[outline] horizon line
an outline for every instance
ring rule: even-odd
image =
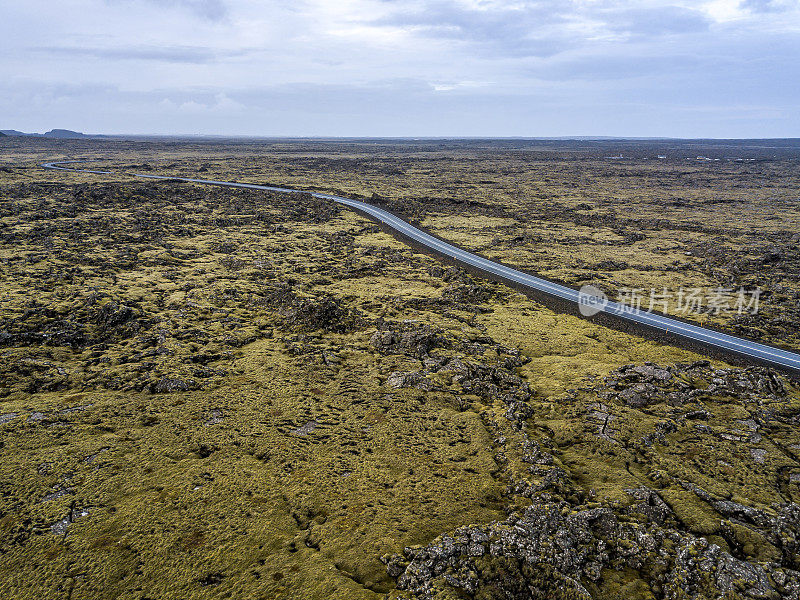
[[[189,138],[200,139],[204,138],[243,139],[324,140],[464,140],[567,141],[623,141],[627,140],[646,141],[725,141],[730,140],[737,141],[760,140],[800,141],[800,136],[778,137],[720,137],[702,136],[698,137],[668,136],[584,135],[526,136],[492,135],[311,135],[289,134],[223,134],[201,133],[88,133],[60,128],[56,128],[48,131],[67,131],[78,134],[85,138]],[[27,137],[51,139],[83,139],[77,138],[47,136],[43,133],[34,132],[30,133],[12,129],[0,129],[0,132],[13,131],[23,135],[6,135],[6,137]]]

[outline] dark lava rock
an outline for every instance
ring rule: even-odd
[[[513,370],[502,365],[489,365],[467,361],[460,358],[453,358],[445,363],[442,368],[453,373],[453,380],[460,385],[465,392],[477,395],[489,401],[499,400],[506,404],[508,408],[505,415],[509,420],[522,422],[532,414],[532,409],[528,403],[532,396],[532,392],[527,382],[516,374]]]
[[[679,364],[663,367],[650,363],[642,365],[626,365],[610,373],[605,379],[605,389],[625,404],[634,408],[641,408],[657,403],[666,402],[674,406],[680,406],[698,397],[713,397],[726,396],[747,398],[756,396],[778,398],[786,397],[786,390],[782,381],[775,371],[764,367],[750,367],[743,369],[714,369],[707,360],[688,364]]]
[[[415,388],[428,391],[434,389],[435,385],[431,380],[425,377],[422,373],[414,372],[392,372],[387,379],[387,384],[396,388]]]
[[[442,292],[442,297],[455,303],[465,305],[471,305],[483,303],[490,299],[493,295],[491,290],[486,287],[471,281],[467,283],[459,282],[448,285]]]
[[[643,515],[652,521],[663,524],[672,511],[669,507],[655,491],[644,486],[637,487],[639,488],[625,490],[637,503],[629,508],[630,512],[638,513]]]
[[[603,585],[605,573],[625,571],[645,582],[656,597],[671,600],[686,598],[799,598],[800,594],[800,573],[775,563],[757,563],[738,559],[705,539],[652,522],[644,524],[622,520],[608,507],[587,508],[538,498],[525,512],[514,513],[506,520],[479,527],[462,527],[426,546],[406,548],[402,555],[386,556],[387,572],[397,579],[398,587],[421,599],[480,598],[526,599],[537,598],[558,600],[579,599],[590,600]],[[648,507],[654,495],[648,491],[632,490]]]
[[[297,300],[287,313],[286,320],[290,327],[300,331],[312,331],[321,330],[339,333],[345,333],[353,330],[361,324],[362,319],[359,312],[344,305],[341,300],[327,296],[316,298],[308,298]]]
[[[199,389],[201,386],[195,381],[190,379],[188,380],[174,378],[164,377],[150,385],[150,391],[153,393],[162,393],[181,392]]]
[[[442,331],[427,325],[418,325],[412,322],[399,323],[381,320],[377,322],[378,330],[370,338],[371,345],[382,354],[401,354],[421,358],[425,356],[433,349],[437,347],[447,347],[449,344]]]

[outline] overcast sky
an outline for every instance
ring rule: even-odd
[[[0,0],[0,78],[0,128],[40,132],[56,127],[99,133],[283,135],[304,136],[551,136],[584,135],[698,137],[800,137],[800,0],[629,1],[625,0],[303,0],[283,1],[259,0]]]

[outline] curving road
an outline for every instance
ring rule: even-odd
[[[330,194],[303,191],[280,187],[211,180],[132,173],[136,177],[161,180],[175,180],[191,183],[291,193],[306,193],[316,198],[332,201],[353,208],[374,218],[419,244],[457,261],[506,280],[576,305],[592,304],[593,312],[603,312],[628,322],[660,331],[688,340],[696,345],[736,355],[800,374],[800,354],[729,335],[654,313],[650,313],[627,305],[604,300],[594,305],[594,298],[571,288],[522,272],[471,253],[439,239],[413,226],[389,212],[364,202]],[[42,168],[96,174],[113,174],[109,171],[79,169],[61,166],[86,161],[69,160],[41,164]]]

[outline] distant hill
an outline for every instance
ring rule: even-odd
[[[61,139],[70,139],[88,137],[82,133],[69,130],[61,129],[52,129],[44,134],[44,137],[56,138]]]
[[[0,134],[15,137],[42,137],[58,139],[75,139],[89,137],[82,133],[64,129],[53,129],[43,134],[37,133],[27,133],[16,130],[0,130]]]

